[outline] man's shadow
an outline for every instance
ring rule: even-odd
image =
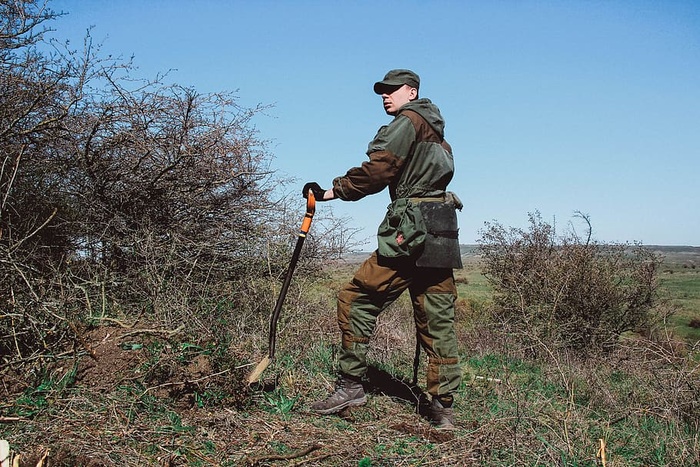
[[[419,387],[417,383],[406,378],[399,378],[386,371],[370,365],[367,370],[365,386],[365,390],[371,394],[380,394],[388,396],[398,402],[412,405],[417,413],[423,417],[427,417],[430,404],[427,394]]]

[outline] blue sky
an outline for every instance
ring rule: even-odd
[[[700,246],[700,1],[626,1],[315,1],[53,0],[49,7],[69,14],[54,22],[54,37],[70,40],[77,48],[90,25],[94,40],[103,43],[103,52],[134,58],[140,78],[171,70],[169,80],[203,92],[236,91],[243,105],[269,104],[274,106],[253,120],[260,137],[270,141],[274,169],[302,183],[313,180],[328,188],[332,179],[366,160],[365,149],[379,127],[389,120],[371,86],[391,68],[411,68],[421,76],[421,93],[439,106],[446,121],[446,136],[455,153],[456,175],[450,187],[466,204],[459,216],[461,243],[475,243],[487,220],[515,227],[527,227],[527,213],[536,211],[563,230],[571,220],[580,232],[583,226],[572,217],[576,210],[589,215],[598,241]],[[361,228],[369,249],[389,199],[387,191],[354,203],[334,201],[318,207],[352,219],[350,226]]]

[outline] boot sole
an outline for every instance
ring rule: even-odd
[[[343,403],[337,406],[327,409],[312,409],[315,413],[323,415],[327,415],[336,413],[341,411],[346,408],[360,406],[365,404],[367,400],[366,396],[361,397],[363,398],[358,399],[354,399]]]

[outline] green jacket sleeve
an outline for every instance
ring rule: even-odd
[[[403,116],[398,116],[389,125],[381,127],[373,140],[369,143],[367,153],[369,161],[363,162],[360,167],[351,168],[344,176],[334,179],[333,188],[335,196],[343,200],[350,201],[359,200],[365,196],[379,192],[389,185],[397,182],[415,139],[415,130],[410,120]]]

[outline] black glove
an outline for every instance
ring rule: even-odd
[[[318,183],[314,182],[310,182],[305,184],[302,190],[302,194],[304,198],[308,198],[308,191],[311,190],[317,202],[318,201],[324,201],[324,197],[325,191]]]

